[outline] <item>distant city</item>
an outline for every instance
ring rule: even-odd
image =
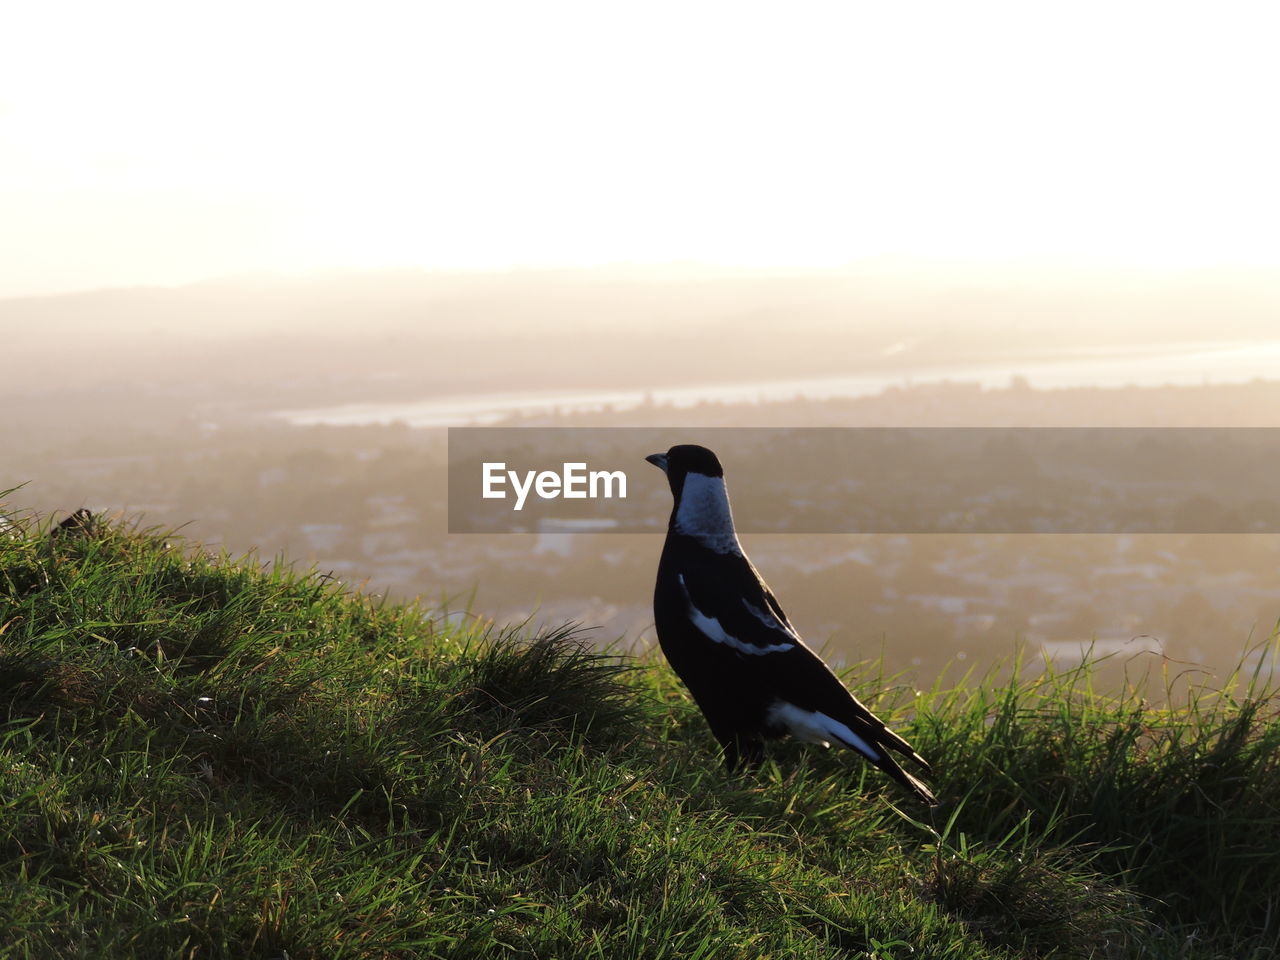
[[[638,465],[634,481],[651,480],[637,501],[654,509],[654,534],[582,533],[552,521],[522,534],[447,534],[445,431],[402,424],[298,425],[270,415],[273,410],[220,406],[197,388],[158,399],[144,385],[100,397],[94,412],[66,419],[56,407],[29,403],[1,427],[6,453],[3,487],[27,484],[6,497],[7,510],[35,509],[60,517],[82,505],[167,529],[236,555],[254,549],[263,563],[281,555],[371,591],[401,598],[419,595],[443,617],[493,617],[499,622],[581,622],[600,643],[637,651],[652,644],[650,596],[668,501],[661,476]],[[1229,671],[1250,645],[1266,640],[1280,617],[1280,535],[1140,534],[752,534],[747,548],[801,632],[835,662],[881,657],[908,682],[928,685],[943,668],[984,670],[1017,651],[1071,665],[1089,648],[1112,654],[1116,671]],[[625,411],[548,411],[505,419],[506,425],[666,425],[677,440],[697,440],[699,427],[907,425],[1277,426],[1280,382],[1190,386],[1037,389],[1013,379],[1001,388],[946,382],[893,387],[869,396],[675,407],[651,401]],[[753,509],[748,470],[738,464],[738,512]]]

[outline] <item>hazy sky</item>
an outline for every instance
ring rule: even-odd
[[[0,37],[0,295],[50,292],[104,285],[183,282],[242,271],[401,266],[473,268],[688,260],[722,264],[826,266],[882,254],[985,260],[1033,259],[1163,267],[1280,264],[1280,127],[1275,118],[1280,66],[1274,47],[1280,15],[1270,3],[958,3],[464,2],[45,2],[9,5]]]

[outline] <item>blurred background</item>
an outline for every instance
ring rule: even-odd
[[[1280,135],[1270,118],[1280,73],[1261,6],[946,4],[799,3],[773,9],[736,4],[422,3],[184,5],[68,3],[31,5],[10,15],[0,45],[0,388],[0,485],[8,510],[66,514],[80,506],[136,519],[238,554],[278,555],[396,598],[420,595],[457,615],[591,624],[598,640],[640,650],[654,643],[649,602],[662,535],[590,533],[448,534],[444,429],[451,425],[666,427],[677,443],[719,426],[1280,426]],[[745,545],[801,631],[834,661],[879,657],[925,686],[944,668],[983,669],[1017,649],[1072,664],[1091,643],[1131,669],[1229,671],[1280,619],[1280,538],[1272,534],[898,534],[747,536]],[[631,479],[663,491],[662,476],[639,466]]]

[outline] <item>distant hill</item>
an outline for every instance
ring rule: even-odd
[[[874,261],[838,271],[798,274],[711,271],[685,267],[448,274],[411,271],[244,277],[171,288],[132,288],[0,300],[0,332],[11,356],[58,357],[62,369],[78,375],[82,356],[86,374],[99,379],[190,376],[187,365],[216,364],[254,378],[323,375],[351,366],[383,365],[388,375],[408,377],[429,366],[449,390],[466,383],[447,374],[466,367],[473,389],[488,390],[504,384],[589,387],[842,374],[886,368],[927,371],[930,365],[1058,357],[1083,349],[1166,345],[1190,340],[1271,337],[1280,307],[1280,284],[1268,273],[1129,274],[966,271],[962,266]],[[21,363],[10,382],[22,386],[38,375]]]

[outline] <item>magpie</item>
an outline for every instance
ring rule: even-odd
[[[83,538],[90,536],[97,532],[99,528],[99,517],[86,508],[80,508],[57,524],[50,532],[50,537],[57,537],[63,535]]]
[[[744,553],[734,527],[721,464],[713,451],[697,445],[679,445],[645,458],[665,472],[675,500],[659,565],[654,597],[655,626],[664,655],[690,691],[721,746],[729,770],[762,762],[764,740],[786,736],[827,746],[833,742],[852,749],[930,805],[937,802],[929,787],[901,767],[891,750],[909,759],[927,773],[930,767],[905,739],[894,733],[849,692],[824,661],[803,642],[762,577]]]

